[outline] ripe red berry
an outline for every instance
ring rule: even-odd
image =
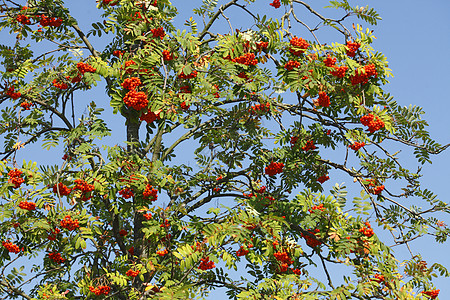
[[[22,201],[19,204],[19,208],[26,210],[31,211],[36,209],[36,204],[34,202]]]
[[[203,270],[207,270],[215,268],[215,266],[214,262],[209,260],[209,257],[205,257],[203,258],[202,258],[200,263],[198,269]]]
[[[149,102],[147,98],[147,95],[143,92],[137,92],[134,90],[132,90],[127,93],[123,99],[126,106],[131,107],[138,111],[147,108]]]
[[[275,176],[275,175],[283,172],[284,164],[280,162],[274,162],[272,161],[265,169],[265,174],[269,175],[270,176]]]
[[[277,9],[278,8],[281,6],[280,0],[273,0],[273,2],[268,5],[272,6]]]
[[[290,46],[289,50],[293,56],[298,56],[304,53],[307,48],[309,47],[309,43],[307,42],[302,38],[296,37],[292,38],[290,41],[291,48]]]

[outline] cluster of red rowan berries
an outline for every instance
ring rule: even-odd
[[[49,232],[47,239],[52,241],[56,240],[57,235],[60,233],[60,229],[58,228],[56,228],[54,229]]]
[[[250,251],[243,246],[240,246],[240,249],[236,251],[236,256],[240,257],[243,256],[247,255],[249,252]]]
[[[21,107],[25,110],[30,110],[30,107],[34,104],[30,102],[25,101],[21,103],[20,106]]]
[[[79,228],[79,221],[76,219],[72,219],[70,215],[68,215],[64,217],[63,220],[60,221],[60,225],[61,227],[66,229],[70,231],[72,231],[78,228]]]
[[[61,26],[61,25],[63,21],[61,18],[50,17],[44,16],[46,15],[41,15],[40,18],[41,18],[39,24],[44,27],[47,26],[57,27]]]
[[[285,69],[289,71],[293,70],[295,68],[299,68],[301,64],[300,63],[300,62],[293,60],[289,60],[284,66]]]
[[[367,226],[363,226],[363,227],[359,229],[359,232],[363,234],[365,236],[369,238],[373,236],[374,234],[374,232],[369,222],[365,222],[365,225]]]
[[[133,68],[128,68],[132,65],[136,65],[136,62],[135,62],[131,60],[127,61],[125,61],[124,68],[125,68],[125,72],[129,74],[135,71],[134,70]]]
[[[385,277],[383,275],[379,274],[374,274],[374,278],[370,280],[373,281],[374,281],[378,283],[381,283],[385,281]]]
[[[170,51],[166,50],[163,50],[162,52],[162,56],[164,61],[169,61],[173,60],[173,55]]]
[[[8,172],[8,176],[9,176],[8,182],[14,185],[14,188],[19,188],[21,184],[25,182],[24,178],[22,178],[22,176],[23,172],[19,170],[16,167]]]
[[[317,206],[315,205],[313,206],[309,209],[308,210],[309,213],[313,213],[318,210],[323,211],[325,210],[325,208],[323,204],[321,204]]]
[[[183,101],[180,105],[180,108],[185,111],[188,110],[189,110],[190,106],[190,105],[185,102],[187,101]]]
[[[362,116],[360,119],[360,121],[364,126],[368,126],[368,130],[370,133],[374,133],[374,132],[379,130],[384,127],[384,123],[378,116],[374,116],[374,115],[370,113],[368,115]]]
[[[305,238],[307,245],[311,247],[316,247],[322,244],[322,242],[317,239],[318,238],[313,237],[308,234],[301,233],[301,235],[304,239]],[[308,231],[311,235],[315,236],[315,234],[320,232],[319,228],[314,230],[308,230]]]
[[[124,51],[116,50],[115,49],[112,53],[113,56],[120,57],[124,54]]]
[[[77,190],[81,191],[82,195],[81,201],[85,201],[89,200],[92,196],[89,196],[87,195],[95,189],[94,185],[90,184],[89,184],[85,181],[81,179],[77,179],[74,181],[76,185],[74,186],[73,190]]]
[[[161,229],[162,228],[169,228],[170,226],[170,224],[168,220],[166,218],[162,224],[160,224]]]
[[[157,251],[156,254],[157,254],[162,257],[163,255],[164,257],[167,253],[168,255],[168,251],[165,247],[165,249]]]
[[[7,94],[5,95],[7,95],[14,100],[15,100],[21,97],[21,93],[19,92],[14,92],[16,87],[12,86],[8,88],[5,93]]]
[[[328,175],[324,174],[326,175],[323,175],[317,178],[316,181],[322,184],[323,183],[328,180],[330,179]]]
[[[24,248],[20,249],[17,245],[13,243],[8,240],[2,242],[3,247],[7,249],[10,253],[13,253],[18,254]]]
[[[317,100],[318,104],[323,107],[329,107],[330,103],[330,101],[329,97],[325,92],[321,91],[319,92],[319,96]]]
[[[93,73],[96,72],[96,68],[95,68],[88,64],[82,62],[78,62],[76,66],[77,66],[78,71],[82,74],[83,74],[87,72]]]
[[[281,251],[277,252],[276,252],[273,254],[276,259],[280,264],[280,272],[282,273],[287,271],[290,264],[291,265],[293,262],[289,255],[286,251],[281,252]]]
[[[59,79],[54,79],[52,83],[54,87],[55,86],[57,88],[62,89],[60,90],[68,89],[68,85],[66,83],[62,83],[57,80]]]
[[[127,93],[123,99],[126,106],[131,107],[138,111],[143,109],[147,107],[149,102],[147,98],[147,95],[143,92],[138,92],[134,90],[132,90]]]
[[[247,53],[245,54],[240,56],[233,59],[232,60],[233,62],[249,66],[254,66],[258,64],[258,60],[255,58],[255,54],[253,53]]]
[[[162,40],[164,38],[165,34],[165,32],[163,28],[161,27],[159,28],[151,29],[152,35],[153,38],[157,38],[158,37]]]
[[[147,184],[143,193],[143,197],[151,201],[156,201],[158,197],[157,194],[158,190],[152,187],[151,185]]]
[[[139,78],[135,77],[130,77],[132,78],[126,78],[121,85],[124,89],[130,90],[134,90],[142,84],[141,80]]]
[[[151,220],[152,218],[152,214],[148,212],[147,211],[144,215],[143,213],[143,217],[147,220]]]
[[[103,0],[102,3],[104,5],[108,5],[113,6],[117,4],[118,4],[118,0]]]
[[[332,67],[334,66],[336,62],[336,58],[334,58],[329,55],[327,55],[327,58],[323,61],[326,66],[328,67]]]
[[[62,183],[58,183],[53,186],[53,192],[62,196],[66,196],[70,194],[71,193],[71,189],[66,186],[66,185]]]
[[[24,25],[30,25],[31,23],[31,22],[28,16],[21,14],[19,14],[18,16],[17,14],[16,21]]]
[[[293,56],[299,56],[304,53],[307,48],[309,47],[309,43],[304,40],[303,38],[295,37],[290,40],[290,45],[293,46],[289,48],[289,50]]]
[[[128,233],[128,231],[124,229],[122,229],[119,231],[119,235],[123,237],[127,235]]]
[[[158,119],[160,119],[160,117],[159,113],[157,114],[151,111],[148,111],[148,112],[141,115],[140,118],[141,121],[145,121],[149,124],[153,122]]]
[[[273,2],[268,5],[272,6],[277,9],[278,8],[281,6],[280,0],[273,0]]]
[[[180,89],[180,93],[190,93],[188,94],[192,93],[191,89],[189,85],[183,85],[185,86],[181,86]]]
[[[360,43],[355,42],[347,41],[346,46],[346,52],[347,56],[352,57],[354,57],[356,55],[356,51],[358,50],[361,45]]]
[[[102,295],[108,295],[111,289],[109,286],[99,286],[95,288],[93,286],[89,286],[89,290],[97,296]],[[108,0],[103,0],[106,1]]]
[[[128,199],[134,196],[133,190],[130,188],[127,187],[122,189],[118,192],[121,197],[125,199]]]
[[[209,257],[206,257],[202,258],[200,263],[198,267],[198,269],[203,270],[207,270],[215,268],[215,264],[214,262],[209,260]]]
[[[314,144],[314,141],[310,140],[308,141],[307,141],[305,145],[302,148],[303,151],[315,150],[317,148]]]
[[[437,290],[433,290],[425,291],[421,292],[421,293],[430,297],[430,299],[436,299],[439,294],[440,290],[438,288]]]
[[[126,276],[133,277],[133,278],[137,276],[140,272],[139,270],[135,270],[137,271],[130,269],[126,272]]]
[[[52,252],[48,254],[49,258],[55,262],[55,263],[60,264],[64,262],[65,260],[61,255],[60,253],[56,252]]]
[[[361,67],[356,70],[354,75],[350,77],[350,78],[352,85],[362,84],[366,84],[371,76],[376,78],[378,74],[376,70],[376,68],[374,64],[369,64],[362,67]]]
[[[198,74],[197,71],[193,70],[190,74],[184,74],[184,72],[183,71],[178,74],[178,77],[181,79],[191,79],[197,77]]]
[[[34,202],[22,201],[18,204],[19,208],[26,210],[31,211],[36,209],[36,204]]]
[[[268,102],[264,103],[266,104],[262,104],[260,103],[256,104],[249,109],[249,113],[252,114],[264,113],[269,111],[270,109],[270,103]]]
[[[273,176],[275,175],[283,172],[284,164],[280,162],[274,162],[272,161],[269,165],[265,167],[265,174],[270,175],[268,176]]]
[[[241,72],[236,76],[238,77],[248,81],[249,80],[249,76],[243,71]]]
[[[348,70],[348,67],[346,66],[333,66],[334,70],[329,72],[331,75],[336,77],[339,78],[344,78],[347,70]]]
[[[385,187],[384,185],[379,185],[381,186],[376,186],[372,188],[369,188],[369,191],[371,194],[378,195],[383,191]]]
[[[349,145],[349,148],[355,151],[357,151],[361,148],[365,146],[365,143],[363,142],[355,142],[351,145]]]
[[[268,42],[264,42],[260,41],[261,42],[256,42],[255,44],[258,51],[259,51],[263,50],[267,48],[269,44]]]

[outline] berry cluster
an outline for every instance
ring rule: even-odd
[[[7,95],[14,100],[15,100],[21,97],[21,93],[19,92],[14,92],[15,88],[16,87],[13,86],[9,87],[6,91],[6,95]]]
[[[138,92],[134,90],[132,90],[127,93],[123,99],[126,106],[134,108],[134,109],[139,111],[147,107],[149,102],[147,98],[147,95],[143,92]]]
[[[315,205],[313,206],[309,209],[308,210],[309,213],[313,213],[317,210],[324,211],[325,209],[323,204],[321,204],[317,206]]]
[[[126,272],[126,276],[133,277],[133,278],[137,276],[140,272],[139,270],[133,271],[135,270],[130,269]]]
[[[87,72],[93,73],[96,72],[96,68],[95,68],[88,64],[81,62],[80,62],[76,64],[78,71],[82,74],[86,73]]]
[[[164,38],[165,34],[164,30],[161,26],[160,28],[152,29],[151,30],[153,39],[154,38],[160,37],[161,41]]]
[[[148,212],[147,211],[144,215],[143,213],[143,217],[147,220],[151,220],[152,216],[152,214]]]
[[[278,252],[276,252],[273,254],[276,259],[281,265],[280,266],[280,270],[278,270],[282,273],[287,271],[290,264],[291,265],[293,262],[286,251],[281,252],[281,251]]]
[[[370,113],[370,114],[364,116],[360,118],[360,122],[365,126],[368,126],[368,130],[370,133],[374,133],[375,131],[379,130],[384,127],[384,122],[377,116],[374,117],[374,115]]]
[[[28,16],[22,15],[24,14],[19,14],[18,16],[17,14],[16,21],[24,25],[30,25],[31,23],[31,22]]]
[[[16,168],[9,171],[8,174],[9,177],[8,182],[14,185],[14,188],[19,188],[21,184],[25,182],[25,180],[21,177],[23,173],[22,172]]]
[[[259,103],[253,106],[249,109],[250,114],[253,114],[264,113],[270,110],[270,103],[268,102],[264,104]]]
[[[369,188],[369,191],[371,194],[378,195],[384,190],[385,186],[383,185],[379,186],[375,186],[371,188]]]
[[[63,21],[61,18],[50,17],[44,16],[46,15],[41,15],[40,18],[41,18],[39,24],[44,27],[47,26],[57,27],[61,26],[61,25]]]
[[[55,263],[60,264],[64,262],[65,260],[66,259],[62,258],[61,254],[57,252],[52,252],[48,254],[49,258],[55,262]]]
[[[160,224],[161,229],[162,228],[169,228],[170,226],[170,224],[168,220],[166,218],[162,224]]]
[[[120,57],[125,53],[123,52],[125,51],[115,50],[112,52],[113,56]]]
[[[184,74],[183,70],[179,75],[178,73],[178,77],[181,79],[191,79],[197,77],[197,71],[193,70],[190,74]]]
[[[243,71],[241,72],[237,75],[238,77],[248,81],[249,80],[249,76]]]
[[[374,281],[378,283],[381,283],[385,281],[385,277],[383,275],[379,274],[374,274],[374,278],[371,279],[371,281]]]
[[[273,0],[273,2],[268,5],[272,6],[277,9],[278,8],[281,6],[280,0]]]
[[[325,174],[326,175],[323,175],[317,178],[317,182],[321,183],[321,184],[328,180],[329,180],[329,176]]]
[[[147,184],[143,193],[143,197],[150,200],[151,201],[156,201],[158,197],[157,194],[158,190],[152,187],[151,185]]]
[[[356,70],[354,75],[350,77],[350,78],[352,85],[362,84],[366,84],[368,82],[369,78],[373,76],[374,77],[376,78],[378,74],[377,72],[374,64],[368,64],[370,65],[366,65],[363,67],[359,68]]]
[[[334,67],[334,66],[336,62],[336,58],[334,58],[329,55],[328,55],[326,59],[324,60],[324,64],[328,67]]]
[[[319,96],[317,101],[320,106],[325,107],[329,107],[330,103],[330,101],[329,97],[326,93],[321,91],[320,93],[319,91]]]
[[[200,263],[198,269],[203,270],[207,270],[215,268],[215,266],[214,262],[209,260],[209,257],[204,257],[206,258],[202,258]]]
[[[303,151],[315,150],[317,147],[315,146],[313,141],[312,140],[308,140],[310,141],[307,141],[305,145],[302,148]]]
[[[181,86],[180,89],[180,93],[192,93],[191,89],[189,85],[183,85],[185,86]]]
[[[365,225],[367,226],[363,226],[363,227],[359,229],[359,232],[363,234],[365,236],[369,238],[373,236],[374,232],[372,228],[371,227],[370,223],[366,222]]]
[[[56,79],[54,79],[52,83],[54,87],[55,86],[57,88],[62,89],[60,90],[68,89],[68,85],[65,83],[61,83]]]
[[[74,190],[80,190],[82,194],[81,200],[84,201],[86,201],[89,200],[92,196],[88,194],[93,191],[95,187],[91,184],[89,184],[85,181],[81,179],[77,179],[74,181],[76,185],[73,189]]]
[[[236,256],[238,256],[238,257],[247,255],[249,252],[249,250],[245,248],[243,247],[245,246],[241,246],[239,250],[236,251]]]
[[[122,189],[118,192],[121,197],[125,199],[128,199],[134,196],[133,190],[130,188],[127,187]]]
[[[141,115],[140,118],[141,121],[145,121],[149,124],[153,122],[158,119],[160,119],[160,117],[159,113],[157,114],[151,111],[149,111],[146,113]]]
[[[304,53],[307,48],[309,47],[309,43],[305,40],[302,38],[295,37],[290,40],[290,45],[293,46],[289,48],[289,50],[293,56],[299,56]]]
[[[70,215],[68,215],[64,217],[63,220],[60,221],[60,225],[61,227],[66,229],[70,231],[72,231],[78,228],[79,228],[79,221],[76,219],[72,219]]]
[[[104,294],[104,295],[108,295],[111,289],[109,286],[99,286],[96,288],[92,287],[94,286],[89,286],[89,290],[97,296]],[[102,0],[105,1],[112,1],[110,0]]]
[[[170,51],[166,50],[163,50],[162,52],[162,56],[164,61],[169,61],[173,60],[173,55]]]
[[[127,235],[128,233],[128,231],[124,229],[123,229],[119,231],[119,235],[123,237]]]
[[[36,209],[36,204],[34,202],[22,201],[18,204],[19,208],[26,210],[31,211]]]
[[[60,229],[59,228],[55,228],[55,229],[50,231],[48,237],[47,236],[48,240],[54,241],[55,239],[56,241],[57,236],[60,232]]]
[[[132,78],[126,78],[121,85],[124,89],[133,90],[134,90],[142,84],[141,80],[139,78],[135,77],[130,77]]]
[[[292,60],[289,60],[284,66],[285,69],[289,71],[293,70],[295,68],[299,68],[300,66],[300,62]]]
[[[264,42],[260,41],[262,42],[256,42],[255,44],[258,51],[260,51],[266,49],[267,49],[267,48],[269,44],[268,42]]]
[[[102,3],[104,5],[108,5],[113,6],[118,4],[118,1],[116,0],[103,0]]]
[[[10,253],[13,253],[18,254],[24,248],[20,249],[17,245],[13,243],[8,240],[2,242],[3,247],[7,249]]]
[[[433,290],[425,291],[421,292],[421,293],[430,297],[430,299],[436,299],[439,294],[440,290],[438,288],[437,290]]]
[[[180,105],[180,108],[185,111],[188,110],[189,110],[190,106],[191,105],[187,104],[184,100]]]
[[[66,186],[66,185],[62,183],[58,183],[53,186],[53,192],[62,196],[66,196],[70,194],[71,193],[71,189]]]
[[[20,106],[25,110],[30,110],[30,108],[33,104],[33,103],[25,101],[21,103]]]
[[[164,255],[168,254],[168,250],[166,249],[162,250],[160,250],[156,252],[159,256],[166,256]]]
[[[134,69],[132,68],[128,68],[132,65],[136,65],[136,62],[135,62],[131,60],[125,62],[125,67],[126,73],[130,74],[130,73],[134,72]]]
[[[270,175],[268,176],[273,176],[275,175],[283,172],[284,164],[280,162],[273,162],[273,161],[266,167],[265,168],[265,174]]]
[[[314,229],[316,230],[309,230],[308,229],[309,234],[307,234],[302,233],[301,235],[304,239],[305,238],[307,245],[311,247],[315,247],[320,245],[323,243],[316,238],[314,237],[316,233],[318,233],[321,231],[318,229]],[[309,235],[310,234],[314,235],[312,236]]]
[[[249,66],[254,66],[258,64],[258,60],[255,58],[255,54],[253,53],[247,53],[245,54],[240,56],[233,59],[232,60],[233,62],[246,65]]]
[[[365,146],[365,143],[363,142],[355,142],[351,145],[349,145],[349,149],[350,148],[355,151],[357,151],[361,148]]]
[[[342,66],[338,67],[333,65],[334,71],[330,71],[330,74],[338,78],[344,78],[347,70],[348,70],[348,67],[346,66]]]
[[[354,57],[356,55],[356,51],[358,50],[361,45],[360,43],[355,42],[347,41],[346,46],[346,52],[347,56],[352,57]]]

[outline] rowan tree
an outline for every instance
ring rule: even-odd
[[[435,275],[448,276],[447,270],[437,262],[429,266],[408,243],[426,235],[432,235],[439,244],[446,241],[450,229],[441,221],[450,209],[420,182],[420,167],[446,148],[430,138],[420,106],[401,107],[384,89],[391,74],[386,57],[371,46],[374,37],[371,31],[381,17],[370,7],[353,7],[345,0],[330,1],[329,15],[341,14],[337,19],[321,13],[306,1],[204,0],[184,25],[176,25],[177,8],[167,0],[105,0],[88,2],[102,14],[91,26],[71,16],[69,1],[55,0],[3,1],[0,27],[16,38],[1,44],[1,132],[2,136],[0,233],[2,242],[0,294],[6,299],[195,299],[205,297],[215,288],[224,288],[230,299],[436,299],[439,292],[430,279]],[[411,172],[397,156],[398,149],[412,149],[419,170]],[[343,179],[359,185],[360,193],[347,197],[346,186],[337,184],[328,192],[323,187],[326,181],[338,182]],[[55,157],[51,165],[25,159],[33,154],[28,149],[38,149]],[[412,256],[400,262],[388,244],[407,246]],[[83,102],[90,89],[105,89],[104,98]],[[321,31],[329,29],[334,32],[330,40],[321,40]],[[110,130],[118,120],[124,123],[123,130]],[[113,145],[103,141],[111,134],[115,139]],[[279,20],[270,13],[284,11]],[[98,37],[107,42],[103,49]],[[309,14],[316,19],[308,24]]]

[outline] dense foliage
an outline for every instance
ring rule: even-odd
[[[390,75],[386,57],[372,48],[372,29],[381,17],[370,7],[353,7],[345,0],[331,1],[324,13],[341,14],[336,20],[322,14],[305,1],[206,0],[182,26],[176,24],[177,8],[167,0],[101,0],[96,4],[102,15],[86,33],[81,29],[90,26],[70,15],[70,4],[60,0],[3,1],[0,25],[3,32],[13,35],[1,44],[1,135],[2,139],[0,229],[2,243],[0,293],[5,299],[192,299],[206,297],[211,289],[224,288],[230,299],[436,299],[439,292],[430,279],[435,275],[448,276],[447,269],[436,263],[430,266],[408,246],[410,241],[429,234],[439,243],[445,242],[450,232],[442,220],[449,211],[449,206],[420,184],[420,167],[445,148],[430,138],[420,106],[401,107],[384,89]],[[341,182],[343,178],[360,186],[360,193],[348,199],[345,186],[336,184],[329,193],[321,187],[326,181]],[[419,169],[413,173],[397,156],[398,150],[412,148]],[[25,160],[22,165],[17,158],[30,156],[38,144],[44,157],[51,153],[53,165]],[[387,245],[391,243],[409,248],[411,257],[401,262]],[[85,100],[91,89],[105,89],[108,99]],[[320,40],[320,31],[329,29],[334,40]],[[123,121],[123,132],[118,132],[118,115]],[[278,20],[269,14],[284,11]],[[112,145],[105,142],[111,134],[115,139]],[[107,47],[95,46],[102,39]],[[312,16],[317,24],[307,22]],[[360,20],[364,25],[351,24]]]

